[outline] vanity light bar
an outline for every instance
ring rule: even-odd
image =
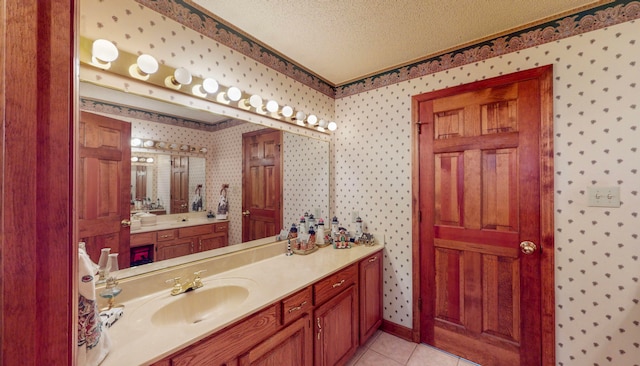
[[[111,42],[107,40],[99,40],[93,41],[84,37],[80,37],[80,62],[84,64],[128,78],[132,78],[177,92],[217,103],[235,107],[281,121],[294,124],[321,132],[334,131],[337,127],[336,122],[328,122],[327,126],[322,126],[318,122],[324,120],[311,113],[307,114],[299,110],[295,111],[288,105],[280,105],[274,100],[266,101],[258,95],[245,93],[237,87],[220,85],[215,79],[209,77],[201,78],[193,75],[184,67],[173,68],[159,63],[152,55],[144,54],[139,56],[120,50]]]
[[[184,152],[205,154],[209,149],[205,147],[199,147],[193,146],[186,144],[182,144],[169,142],[159,141],[151,139],[145,139],[137,137],[133,137],[131,140],[131,147],[135,147],[140,148],[161,150],[166,151],[175,151]]]

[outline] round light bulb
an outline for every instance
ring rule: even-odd
[[[299,111],[296,113],[296,117],[295,117],[298,122],[303,122],[305,120],[306,116],[305,112]]]
[[[153,56],[146,54],[141,54],[137,59],[137,66],[140,72],[141,72],[145,75],[153,74],[158,71],[159,65],[157,61]]]
[[[132,157],[131,156],[131,161],[134,162],[138,162],[138,157],[134,157],[136,156]]]
[[[151,157],[148,157],[147,159],[147,163],[153,163],[154,161],[155,160]]]
[[[218,82],[214,79],[210,78],[205,78],[202,83],[202,88],[205,92],[209,94],[213,94],[217,92],[219,87],[219,86]]]
[[[336,122],[332,121],[330,123],[329,121],[327,128],[331,131],[335,131],[337,129],[337,125]]]
[[[262,98],[258,95],[253,95],[249,98],[249,102],[250,106],[256,109],[257,109],[261,107],[263,102]]]
[[[93,42],[92,49],[92,55],[99,63],[103,64],[107,64],[111,62],[116,60],[119,54],[117,47],[110,41],[103,39],[98,39]]]
[[[151,140],[148,140],[144,142],[144,147],[153,147],[155,143]]]
[[[308,116],[307,121],[310,125],[314,125],[316,124],[318,120],[316,116],[312,114]]]
[[[172,81],[174,85],[187,85],[191,83],[192,81],[192,76],[190,72],[186,69],[182,67],[180,67],[174,71],[174,75],[173,76]]]
[[[323,129],[327,127],[328,124],[326,120],[322,119],[320,119],[318,123],[318,126],[323,128]]]
[[[289,106],[284,106],[281,111],[282,116],[288,118],[290,118],[293,114],[293,108]]]
[[[279,106],[277,102],[273,100],[269,100],[266,105],[266,110],[271,113],[274,113],[278,111]]]
[[[142,140],[138,138],[133,138],[131,141],[131,146],[136,147],[141,145],[142,144]]]
[[[242,93],[240,89],[236,87],[230,87],[227,91],[227,96],[229,100],[236,102],[240,100],[242,96]]]

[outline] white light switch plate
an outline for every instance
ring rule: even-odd
[[[620,187],[587,187],[588,201],[588,206],[597,207],[620,207]]]

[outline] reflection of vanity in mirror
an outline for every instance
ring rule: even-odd
[[[244,200],[248,198],[247,179],[254,175],[253,170],[244,170],[243,134],[248,140],[267,127],[190,108],[126,93],[81,81],[80,86],[80,110],[131,123],[131,136],[142,140],[142,146],[131,148],[131,180],[127,190],[132,216],[141,212],[155,214],[156,225],[130,228],[130,265],[137,266],[132,273],[142,273],[146,267],[153,270],[162,268],[162,260],[181,257],[186,261],[202,258],[202,251],[212,256],[219,252],[229,252],[237,244],[245,242],[242,231],[254,231],[244,235],[254,239],[273,237],[256,241],[256,245],[273,242],[280,229],[287,229],[306,212],[325,219],[329,219],[329,141],[285,131],[279,133],[281,140],[273,149],[278,151],[281,164],[278,184],[280,197],[253,197],[253,200],[269,201],[279,209],[278,222],[273,228],[248,220],[253,216],[259,216],[262,211]],[[225,184],[229,184],[228,195],[229,211],[227,221],[206,217],[209,210],[215,217],[221,188]],[[146,140],[180,146],[186,144],[191,147],[186,150],[177,149],[171,150],[143,146]],[[182,177],[182,189],[176,189],[176,182],[181,181],[171,172],[177,161],[181,161],[186,170]],[[175,199],[178,191],[186,193],[180,203]],[[147,252],[138,249],[147,245]],[[126,268],[128,263],[121,263],[121,268]],[[170,264],[181,263],[173,259]]]

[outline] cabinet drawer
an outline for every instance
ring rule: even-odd
[[[145,232],[147,233],[131,234],[130,239],[130,243],[131,247],[141,246],[143,245],[154,244],[156,240],[156,232]]]
[[[315,305],[319,305],[332,298],[351,285],[357,283],[358,268],[356,263],[320,281],[314,285],[314,293]]]
[[[227,232],[228,230],[228,222],[224,222],[222,223],[218,223],[214,224],[214,232],[216,233]]]
[[[306,312],[312,308],[312,292],[311,287],[308,287],[303,290],[283,300],[282,301],[282,323],[286,324],[296,319]]]
[[[276,332],[278,327],[276,316],[276,306],[273,305],[229,328],[218,333],[204,340],[189,348],[181,354],[171,358],[171,365],[175,366],[200,365],[227,365],[231,361]]]
[[[176,238],[177,238],[175,230],[171,229],[172,230],[162,230],[157,232],[157,240],[160,241],[165,241],[172,240]]]
[[[213,228],[211,227],[214,225],[199,225],[201,226],[197,226],[182,228],[178,229],[178,237],[182,238],[202,235],[209,234],[213,232]]]

